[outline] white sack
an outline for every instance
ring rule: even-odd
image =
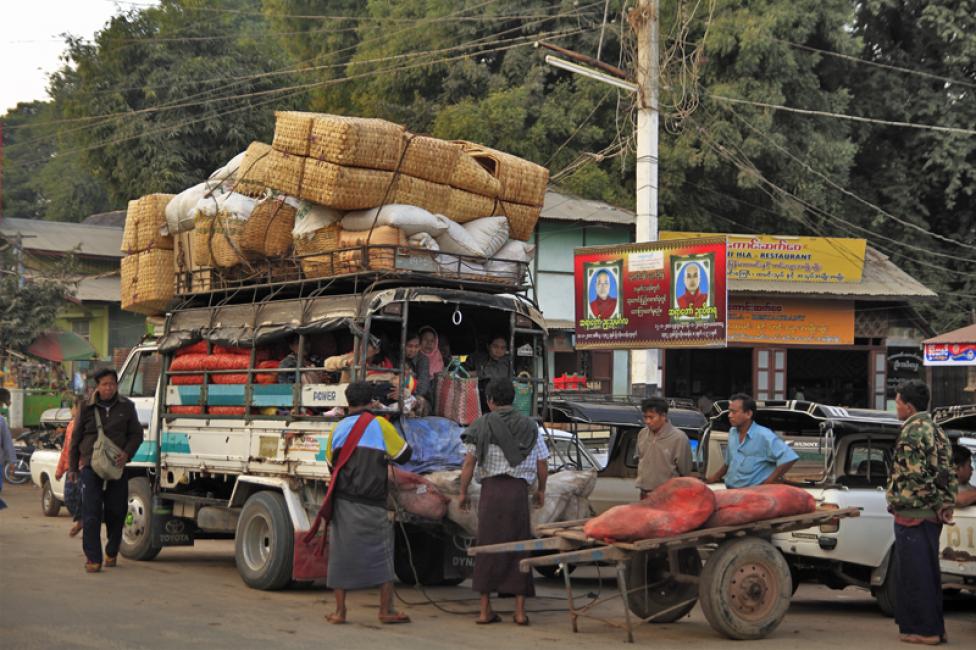
[[[463,225],[464,230],[468,233],[482,252],[481,256],[490,257],[495,255],[509,239],[509,226],[507,218],[502,216],[480,218],[470,221]]]
[[[428,233],[423,232],[408,237],[408,243],[410,247],[415,248],[433,251],[439,251],[439,247],[435,239]]]
[[[390,204],[376,208],[349,212],[342,218],[342,229],[350,231],[367,231],[376,226],[389,226],[398,228],[408,237],[420,233],[428,233],[435,238],[447,231],[449,221],[441,215],[436,215],[418,206],[399,204]]]
[[[173,235],[193,229],[193,220],[196,207],[198,203],[208,191],[207,183],[203,182],[185,190],[172,198],[165,208],[166,226],[169,235]]]
[[[508,240],[485,265],[485,269],[488,273],[509,276],[513,276],[518,273],[518,262],[528,263],[534,258],[535,246],[519,240]]]
[[[542,508],[531,507],[533,529],[541,524],[585,518],[591,515],[588,498],[595,486],[597,475],[595,471],[581,471],[566,470],[550,474],[547,483],[545,501]],[[461,510],[458,500],[460,489],[460,470],[429,473],[424,476],[451,500],[448,506],[447,518],[455,522],[470,535],[477,536],[477,515],[481,484],[473,480],[468,491],[471,507],[468,511]],[[533,485],[529,490],[531,498],[534,491]]]
[[[213,188],[219,186],[226,192],[232,192],[236,183],[236,178],[237,172],[244,157],[246,152],[241,152],[222,167],[213,172],[206,183],[209,187]]]
[[[233,218],[245,220],[249,218],[259,200],[239,193],[216,194],[200,199],[196,205],[194,212],[213,217],[219,212],[227,214]]]
[[[334,224],[342,219],[343,213],[337,210],[317,204],[305,201],[299,201],[297,208],[292,234],[294,238],[308,237],[318,230]]]

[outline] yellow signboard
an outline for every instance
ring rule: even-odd
[[[732,297],[728,310],[728,342],[788,345],[852,345],[854,341],[854,303],[850,301],[832,301],[820,300],[744,298]]]
[[[727,276],[730,280],[833,283],[855,283],[861,281],[866,247],[866,241],[862,239],[762,235],[742,235],[728,234]],[[705,234],[662,231],[658,237],[663,240],[706,236]]]

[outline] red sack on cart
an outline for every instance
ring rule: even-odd
[[[773,484],[743,488],[720,490],[716,492],[716,509],[704,526],[708,528],[739,525],[772,518],[809,513],[815,511],[816,505],[813,496],[803,489],[786,485]]]
[[[671,478],[638,503],[616,506],[585,523],[583,530],[587,537],[608,541],[628,541],[663,538],[681,534],[696,529],[706,522],[715,509],[715,494],[701,480],[688,477]]]
[[[470,377],[467,372],[456,360],[452,360],[450,365],[443,374],[438,376],[436,392],[435,409],[435,415],[447,418],[463,425],[468,425],[481,416],[481,405],[477,378]]]

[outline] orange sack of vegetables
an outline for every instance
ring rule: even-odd
[[[772,518],[809,513],[815,511],[816,505],[813,496],[803,489],[786,485],[774,484],[743,488],[720,490],[716,492],[716,510],[706,523],[706,528],[739,525]]]
[[[667,537],[684,533],[696,529],[706,522],[715,509],[715,494],[701,480],[688,477],[671,478],[637,503],[617,506],[590,520],[585,524],[583,530],[587,537],[608,541],[629,541]]]

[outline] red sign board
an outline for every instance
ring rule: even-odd
[[[584,248],[575,249],[576,349],[626,349],[725,346],[727,341],[726,238],[722,236]]]

